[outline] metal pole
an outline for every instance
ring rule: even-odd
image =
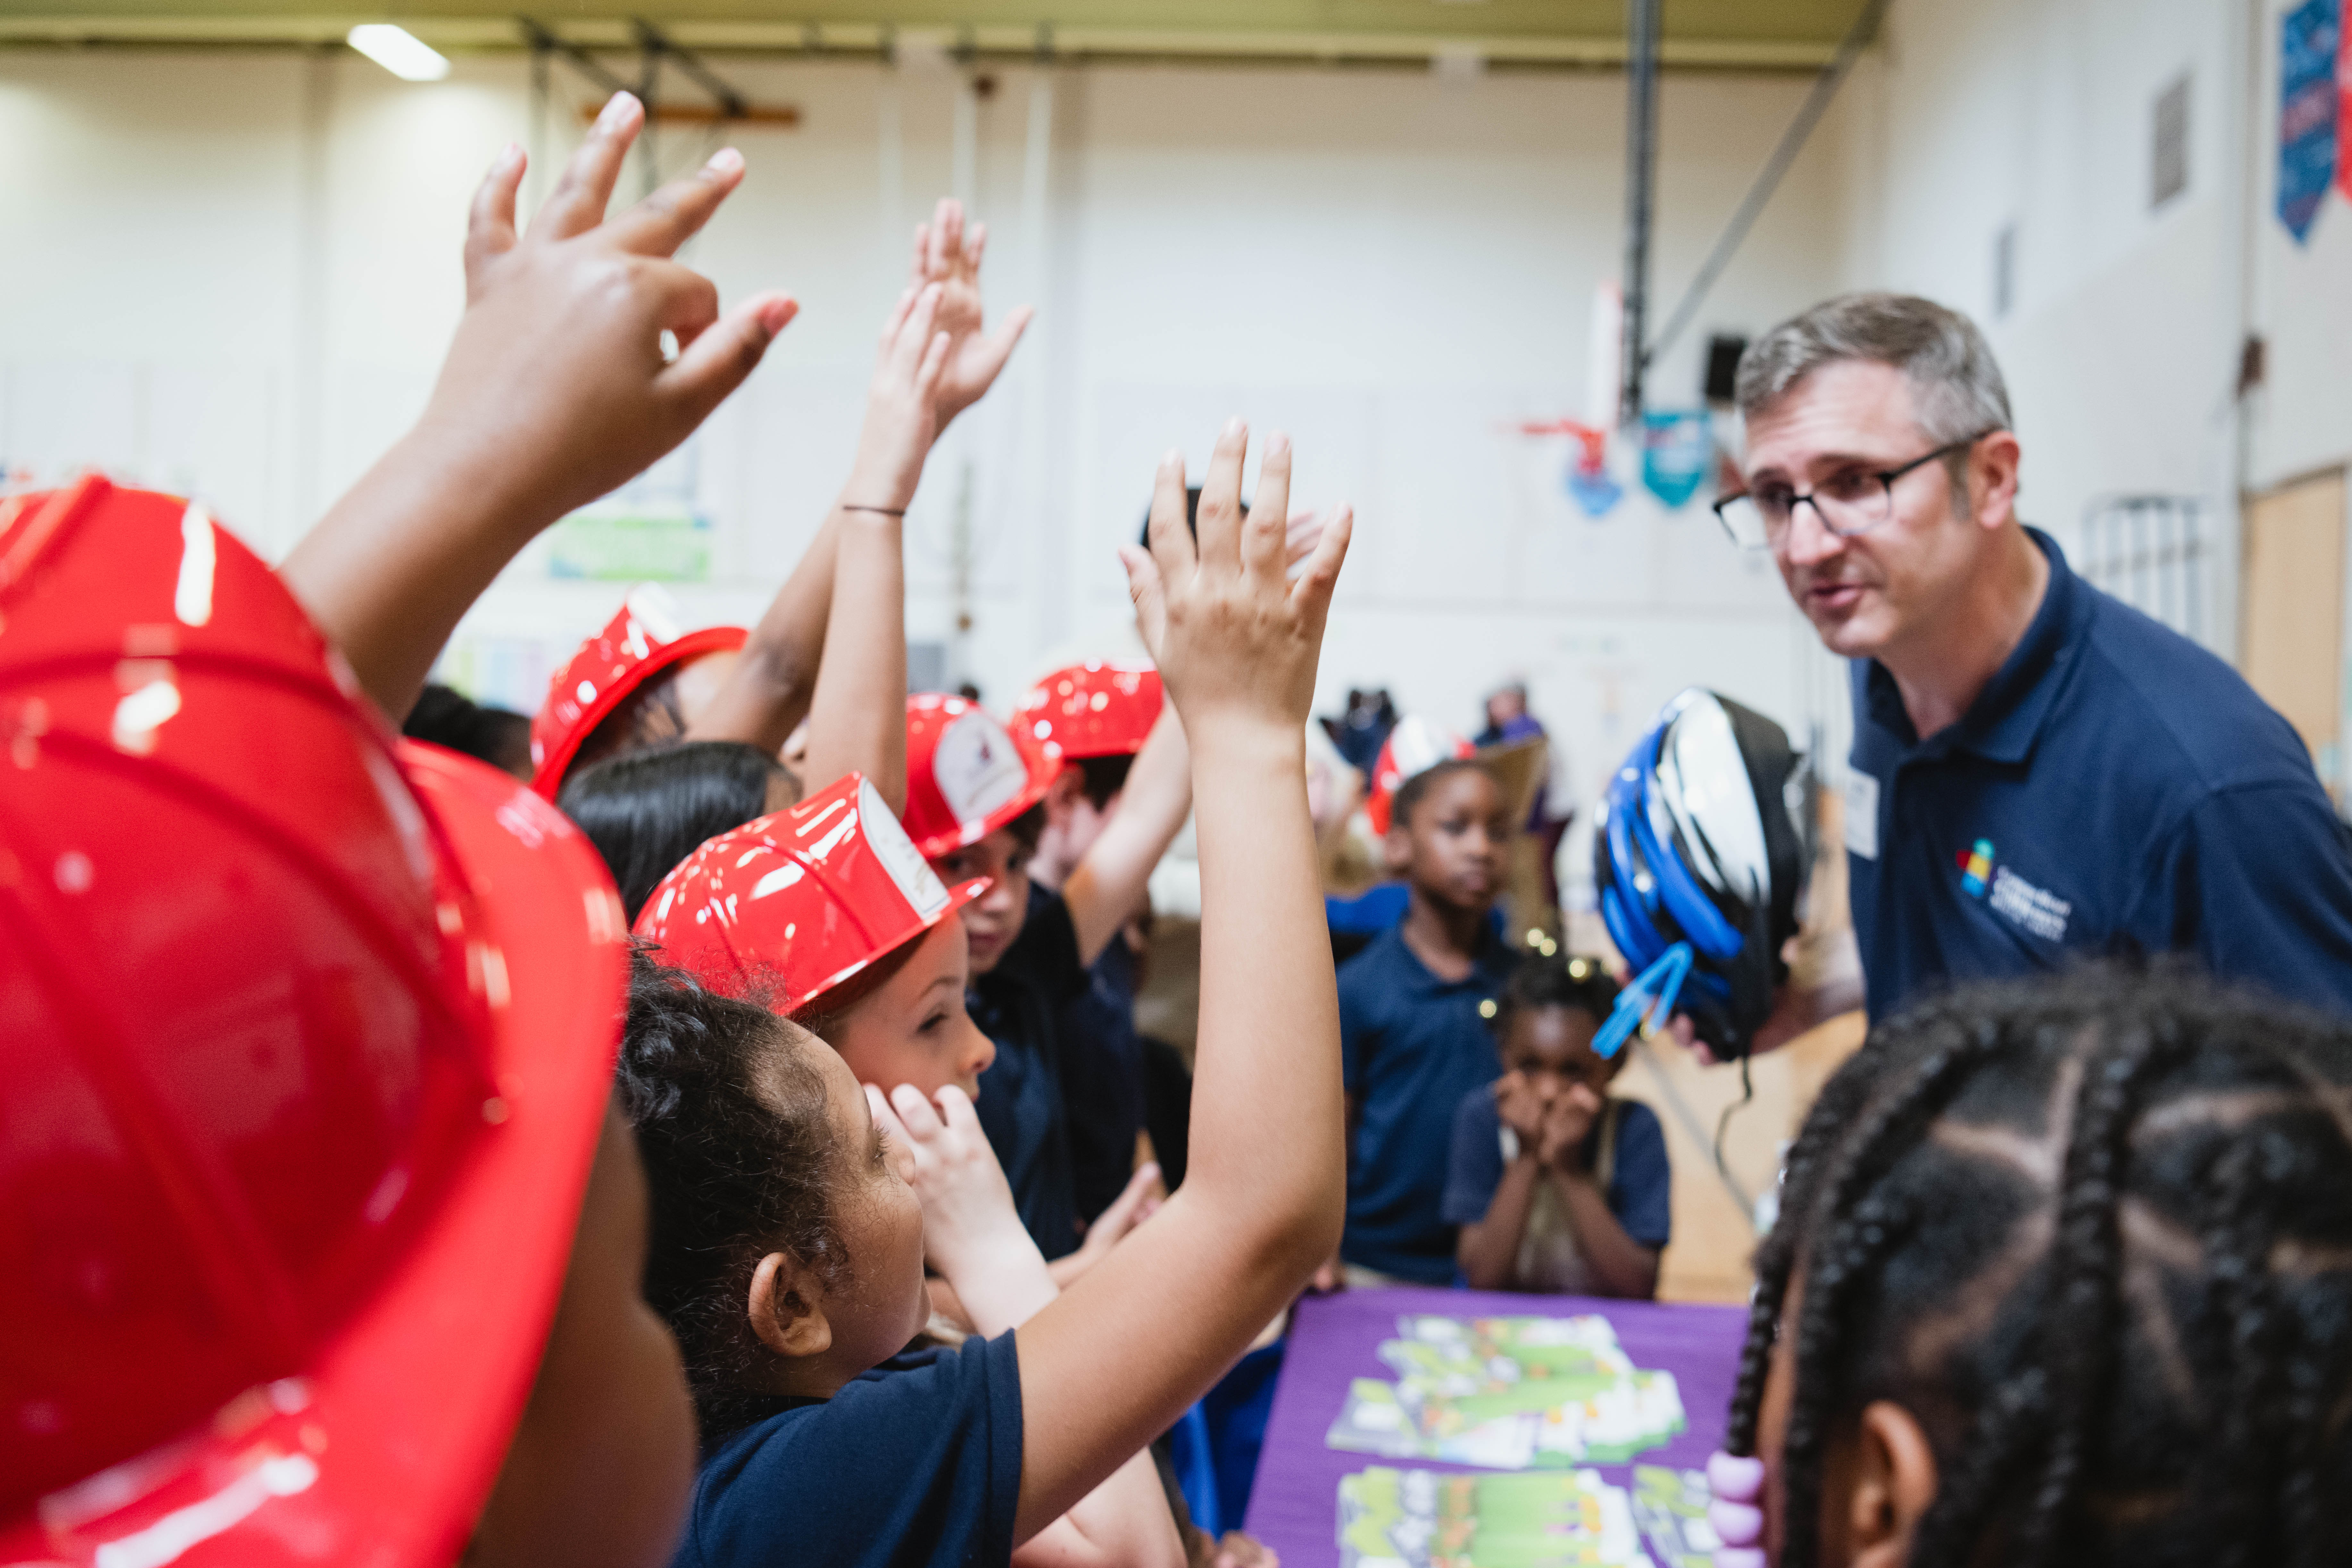
[[[1656,91],[1661,0],[1628,0],[1626,247],[1622,284],[1624,321],[1619,420],[1626,425],[1639,420],[1643,409],[1644,342],[1655,173]]]

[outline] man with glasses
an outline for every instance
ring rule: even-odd
[[[2352,851],[2297,733],[2221,659],[2074,576],[2056,543],[2016,517],[2021,451],[2000,374],[1980,332],[1967,319],[1922,299],[1863,293],[1830,300],[1777,327],[1750,346],[1739,364],[1735,395],[1746,423],[1745,490],[1715,509],[1738,545],[1771,553],[1790,595],[1831,651],[1851,660],[1854,728],[1844,811],[1853,911],[1874,1020],[1949,982],[2046,971],[2093,954],[2189,952],[2217,976],[2352,1014]]]

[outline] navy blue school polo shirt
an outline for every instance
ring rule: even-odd
[[[1063,1010],[1088,989],[1089,973],[1079,961],[1074,921],[1061,896],[1032,885],[1023,929],[990,973],[973,977],[966,1000],[974,1022],[996,1045],[996,1060],[979,1079],[975,1113],[1003,1167],[1023,1221],[1047,1260],[1075,1252],[1081,1239],[1064,1085],[1065,1046],[1057,1024]]]
[[[2085,957],[2192,953],[2216,976],[2342,1014],[2352,1014],[2352,851],[2296,731],[2220,658],[2075,576],[2049,536],[2029,529],[2052,569],[2045,597],[2022,640],[1959,721],[1919,742],[1891,674],[1874,660],[1853,661],[1854,733],[1846,812],[1852,906],[1874,1021],[1948,984],[2052,971]]]
[[[962,1348],[908,1353],[858,1376],[829,1399],[775,1398],[754,1422],[721,1441],[699,1467],[689,1516],[671,1568],[759,1568],[776,1563],[824,1564],[827,1568],[1004,1568],[1011,1559],[1023,1458],[1023,1421],[1015,1333],[970,1341]]]
[[[1491,936],[1465,980],[1442,981],[1411,952],[1397,924],[1341,966],[1338,975],[1345,1089],[1358,1107],[1349,1149],[1348,1209],[1341,1257],[1348,1263],[1423,1283],[1446,1285],[1454,1278],[1455,1227],[1443,1217],[1442,1203],[1449,1174],[1454,1115],[1465,1093],[1492,1082],[1501,1072],[1497,1051],[1480,1004],[1499,999],[1516,960],[1510,949]]]

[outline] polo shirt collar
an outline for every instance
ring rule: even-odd
[[[2042,600],[2019,645],[1957,723],[1933,737],[1924,749],[1934,753],[1958,748],[1996,762],[2017,763],[2026,760],[2074,661],[2082,629],[2093,608],[2093,595],[2072,571],[2056,542],[2041,530],[2028,527],[2025,531],[2049,561],[2050,575]],[[1920,745],[1894,677],[1874,658],[1868,665],[1866,682],[1870,715],[1874,723],[1896,735],[1906,749]]]
[[[1411,988],[1423,994],[1434,994],[1475,987],[1496,988],[1508,978],[1516,956],[1489,925],[1486,925],[1479,952],[1474,957],[1474,973],[1459,982],[1446,981],[1429,968],[1403,938],[1402,920],[1384,935],[1411,966],[1402,972],[1408,976]]]

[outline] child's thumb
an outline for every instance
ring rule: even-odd
[[[1118,554],[1128,574],[1131,596],[1136,608],[1139,630],[1149,652],[1158,660],[1166,619],[1164,583],[1156,562],[1150,553],[1133,545],[1120,545]]]
[[[797,314],[798,302],[782,292],[754,296],[695,337],[659,379],[664,390],[679,400],[698,423],[729,395],[757,366],[772,340]]]

